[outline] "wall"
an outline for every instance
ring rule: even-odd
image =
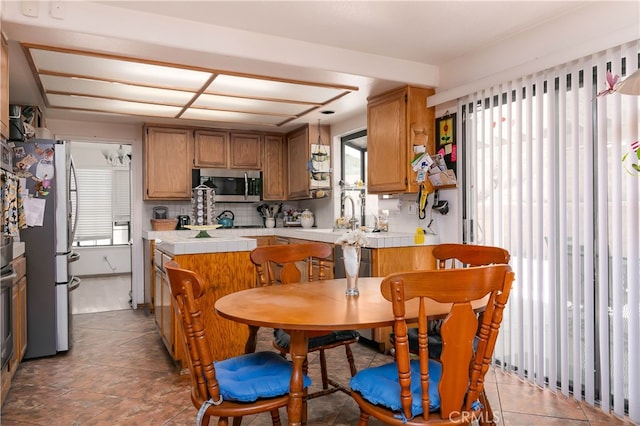
[[[72,250],[80,255],[80,259],[70,264],[71,275],[82,277],[85,276],[91,276],[119,274],[127,274],[132,272],[130,250],[130,246],[110,246],[106,247],[77,247]]]

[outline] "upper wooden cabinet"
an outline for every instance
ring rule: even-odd
[[[195,167],[204,168],[225,168],[249,170],[261,168],[261,157],[262,153],[261,149],[262,137],[260,134],[248,133],[238,133],[214,130],[196,130],[194,134],[194,163]]]
[[[300,199],[307,199],[311,198],[311,177],[308,167],[309,162],[311,159],[311,145],[317,143],[318,139],[318,133],[320,130],[322,142],[330,153],[330,131],[329,126],[320,126],[320,129],[316,126],[305,125],[305,126],[295,130],[287,135],[288,195],[287,199],[291,200]]]
[[[228,133],[224,131],[212,131],[196,130],[194,134],[194,163],[196,167],[226,168],[228,165],[228,152],[229,140]]]
[[[245,133],[230,133],[230,158],[229,167],[233,169],[261,169],[262,145],[262,136],[259,134]]]
[[[427,97],[434,94],[434,90],[409,86],[405,86],[368,99],[367,118],[368,125],[367,134],[368,162],[367,187],[369,193],[391,193],[418,192],[419,187],[410,163],[414,155],[413,145],[426,145],[428,153],[434,154],[435,145],[435,107],[427,108]]]
[[[0,36],[1,41],[0,42],[0,135],[7,140],[9,137],[9,64],[8,45],[4,37]]]
[[[269,201],[278,200],[285,200],[287,196],[286,186],[287,182],[286,142],[284,136],[280,135],[265,135],[263,146],[263,164],[262,168],[263,174],[263,200]]]
[[[145,185],[144,200],[151,200],[157,199],[164,200],[190,200],[192,187],[191,175],[193,160],[193,130],[180,128],[144,127],[144,155]]]

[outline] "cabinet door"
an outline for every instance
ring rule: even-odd
[[[7,42],[0,34],[0,115],[0,134],[2,138],[9,139],[9,59]]]
[[[261,146],[262,140],[261,135],[257,134],[243,133],[230,133],[230,168],[235,169],[252,169],[259,170],[261,167],[261,161],[262,151]]]
[[[160,308],[162,311],[162,325],[161,323],[162,338],[171,356],[175,359],[175,354],[173,345],[174,341],[174,326],[173,322],[174,320],[170,286],[165,274],[163,272],[162,277],[162,293],[161,297]]]
[[[227,132],[219,131],[196,131],[194,140],[195,164],[198,167],[208,167],[227,168],[229,156],[228,149],[229,141]]]
[[[279,135],[266,135],[264,139],[263,172],[263,200],[285,200],[287,195],[286,190],[287,166],[286,161],[286,145],[284,137]]]
[[[303,199],[310,198],[310,176],[308,170],[308,163],[310,159],[309,132],[308,126],[289,134],[287,142],[288,160],[288,199]]]
[[[18,353],[18,362],[21,362],[27,349],[27,279],[25,275],[19,282],[18,286],[19,300],[19,339],[18,338],[19,343],[16,350]]]
[[[19,350],[21,343],[20,339],[21,335],[20,331],[20,321],[21,317],[20,312],[20,305],[19,284],[14,282],[12,290],[12,321],[13,354],[10,359],[9,364],[10,364],[9,368],[12,374],[17,370],[19,362]],[[21,278],[25,280],[25,277]]]
[[[426,108],[427,98],[434,93],[433,89],[406,86],[380,95],[369,100],[367,111],[368,129],[367,134],[368,156],[367,185],[370,193],[418,192],[419,186],[416,180],[417,173],[413,171],[410,164],[414,154],[413,149],[414,145],[424,145],[428,153],[434,154],[435,130],[435,107]]]
[[[403,192],[407,189],[406,138],[405,118],[406,114],[406,91],[397,91],[372,101],[368,103],[367,114],[368,127],[367,136],[368,163],[367,174],[367,188],[369,193],[380,193]]]
[[[162,128],[148,127],[145,132],[145,141],[144,145],[145,153],[145,182],[146,190],[144,196],[144,200],[191,200],[191,173],[193,165],[193,142],[192,131],[188,129]]]
[[[162,335],[162,311],[161,307],[162,287],[162,277],[163,273],[161,269],[155,266],[154,271],[154,307],[153,311],[156,324],[159,328]]]

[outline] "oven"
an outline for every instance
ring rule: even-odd
[[[12,320],[13,320],[12,303],[13,280],[17,276],[10,263],[1,268],[1,287],[0,304],[1,308],[0,321],[1,353],[1,367],[3,370],[12,356],[14,351],[13,344],[13,335],[12,331],[13,327]]]

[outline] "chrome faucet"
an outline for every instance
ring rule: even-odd
[[[354,199],[350,196],[349,195],[345,195],[343,200],[349,199],[351,203],[351,211],[352,215],[350,220],[349,221],[350,228],[351,230],[355,230],[357,226],[358,221],[355,217],[355,203]]]

